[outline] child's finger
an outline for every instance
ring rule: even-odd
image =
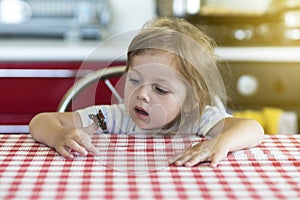
[[[217,156],[213,155],[211,161],[210,166],[214,168],[215,166],[216,168],[220,160]]]
[[[182,152],[180,153],[178,153],[173,156],[172,157],[168,159],[168,162],[171,164],[176,162],[174,161],[176,161],[180,158],[182,158],[180,157],[184,154]]]
[[[98,151],[94,145],[92,144],[90,138],[89,140],[85,139],[82,140],[82,144],[87,150],[87,151],[91,152],[93,155],[97,155]]]
[[[227,156],[227,152],[226,154],[218,152],[219,153],[214,153],[211,157],[211,162],[210,166],[213,167],[217,167],[217,166],[221,160],[222,160]]]
[[[201,162],[207,161],[208,157],[207,158],[207,154],[203,154],[199,153],[196,155],[195,155],[190,159],[186,162],[185,163],[184,165],[188,167],[191,167],[200,163]]]
[[[69,153],[71,152],[64,147],[62,146],[57,148],[56,147],[56,151],[62,156],[66,158],[73,159],[74,158],[73,154]]]
[[[180,166],[185,165],[185,163],[189,161],[194,155],[194,153],[189,151],[186,151],[179,155],[175,161],[174,160],[175,165]]]
[[[93,144],[92,146],[91,139],[90,135],[86,133],[86,131],[82,129],[83,130],[78,130],[78,137],[76,137],[76,141],[84,148],[85,148],[85,150],[90,152],[94,155],[96,155],[98,151],[97,150]],[[89,126],[90,127],[86,127],[90,129],[89,131],[92,131],[93,127]]]
[[[80,154],[78,155],[85,156],[88,154],[88,153],[84,146],[79,143],[78,142],[78,141],[73,140],[69,140],[66,145],[69,148],[78,153]]]

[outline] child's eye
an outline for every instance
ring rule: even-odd
[[[155,86],[155,89],[158,93],[163,94],[168,94],[169,92],[170,91],[160,86]]]
[[[141,78],[137,75],[137,73],[133,71],[130,71],[129,70],[127,79],[130,83],[135,84],[139,84],[141,82]]]
[[[131,78],[129,78],[129,81],[133,83],[139,83],[141,81],[139,79]]]
[[[129,76],[128,78],[128,82],[132,83],[130,84],[136,84],[134,85],[139,84],[140,84],[141,80],[141,79],[135,76]]]

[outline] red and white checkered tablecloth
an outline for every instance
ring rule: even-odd
[[[194,167],[178,167],[168,164],[167,160],[174,154],[186,147],[199,138],[185,138],[181,139],[168,137],[150,138],[141,138],[122,135],[107,135],[92,139],[99,150],[99,156],[95,157],[90,155],[83,157],[78,156],[74,159],[65,159],[57,154],[54,150],[34,141],[29,134],[5,134],[0,136],[0,199],[123,199],[228,199],[300,199],[300,135],[280,135],[270,136],[266,135],[263,144],[255,148],[238,151],[229,155],[227,159],[221,162],[217,168],[210,168],[205,164]]]

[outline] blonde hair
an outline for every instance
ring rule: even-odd
[[[200,111],[199,115],[201,116],[206,105],[212,104],[213,101],[212,96],[218,96],[224,101],[226,96],[224,90],[222,77],[219,72],[214,54],[215,42],[196,27],[188,22],[184,19],[163,17],[161,18],[155,19],[145,24],[141,31],[139,32],[131,42],[128,49],[127,58],[127,69],[131,66],[133,57],[142,53],[147,50],[154,49],[163,50],[176,54],[178,66],[178,71],[186,80],[190,85],[193,94],[196,99]],[[186,102],[186,104],[194,104],[191,102]]]

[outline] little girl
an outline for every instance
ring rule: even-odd
[[[139,33],[132,41],[128,49],[127,58],[127,64],[124,93],[124,104],[93,106],[73,112],[57,113],[40,113],[32,119],[29,126],[31,135],[38,141],[56,149],[58,153],[67,158],[74,158],[70,150],[84,156],[89,152],[96,155],[98,150],[91,144],[90,134],[99,133],[152,134],[194,134],[207,137],[204,141],[192,146],[174,159],[175,166],[193,166],[201,162],[208,161],[213,168],[230,152],[246,148],[254,147],[262,142],[264,133],[262,127],[255,120],[235,118],[226,113],[224,106],[226,99],[225,91],[222,78],[219,72],[214,55],[214,43],[198,29],[183,19],[159,18],[147,23]]]

